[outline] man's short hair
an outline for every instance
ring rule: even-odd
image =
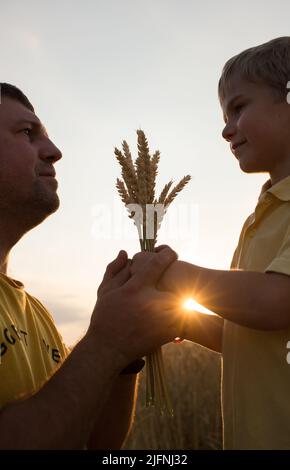
[[[290,36],[286,36],[273,39],[260,45],[245,50],[231,58],[224,65],[218,85],[218,93],[220,102],[223,102],[226,92],[228,82],[233,75],[238,78],[244,79],[250,82],[271,87],[278,101],[282,101],[286,99],[287,91],[287,84],[290,80]]]
[[[13,85],[6,83],[4,83],[0,82],[0,102],[1,104],[1,99],[3,99],[3,97],[8,97],[17,101],[24,105],[26,107],[34,113],[34,109],[32,105],[26,96],[20,89]]]

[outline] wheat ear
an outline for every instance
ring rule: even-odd
[[[138,185],[138,195],[139,203],[144,204],[148,203],[148,197],[149,189],[151,185],[151,174],[150,170],[151,164],[151,160],[149,152],[149,148],[147,139],[143,131],[139,129],[137,132],[137,138],[138,156],[136,160],[136,166]]]
[[[167,208],[173,201],[179,192],[183,189],[186,184],[190,181],[191,177],[192,176],[188,175],[181,179],[181,180],[173,189],[167,197],[164,202],[165,207]]]
[[[165,185],[162,191],[158,200],[158,203],[164,203],[164,202],[169,191],[173,183],[172,179],[170,182]]]
[[[126,189],[124,182],[118,178],[117,177],[116,187],[123,203],[126,205],[130,203],[130,197]]]
[[[150,162],[150,172],[148,186],[148,203],[151,204],[153,203],[155,195],[155,191],[156,179],[158,172],[158,166],[160,158],[160,153],[161,152],[157,151],[153,154],[151,161]]]
[[[138,202],[138,188],[136,175],[134,167],[130,162],[122,153],[119,149],[115,148],[114,152],[119,163],[120,163],[122,170],[122,175],[127,188],[128,193],[130,197],[130,202]]]

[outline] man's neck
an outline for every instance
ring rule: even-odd
[[[7,267],[8,263],[1,265],[0,268],[0,273],[7,275]]]
[[[7,275],[8,261],[8,256],[10,255],[6,254],[6,255],[1,253],[1,249],[0,251],[0,273]]]
[[[15,226],[11,228],[10,224],[4,224],[2,219],[2,223],[0,225],[0,272],[7,275],[8,264],[10,251],[13,247],[23,236],[23,232],[20,232],[19,228],[16,224],[17,230],[15,230]],[[1,214],[0,219],[1,221]]]
[[[7,271],[8,265],[9,255],[12,249],[17,243],[27,232],[41,223],[44,218],[43,216],[42,220],[39,215],[33,217],[33,213],[29,214],[22,212],[21,217],[17,217],[17,213],[10,213],[4,210],[0,212],[0,272],[7,275]]]

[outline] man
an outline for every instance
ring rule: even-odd
[[[62,157],[61,152],[52,142],[27,97],[17,87],[1,83],[0,123],[0,384],[0,449],[35,449],[120,448],[129,428],[132,416],[136,378],[139,364],[136,360],[178,336],[178,318],[172,308],[175,297],[157,291],[155,285],[164,271],[176,258],[176,254],[168,248],[164,249],[137,274],[131,275],[130,264],[126,252],[121,251],[116,259],[108,265],[101,285],[98,290],[98,297],[87,332],[70,354],[63,344],[51,317],[43,305],[24,290],[23,284],[7,275],[9,254],[12,248],[24,234],[39,224],[59,208],[54,164]]]

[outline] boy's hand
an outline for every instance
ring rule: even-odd
[[[151,260],[155,258],[157,253],[159,253],[165,249],[171,250],[176,256],[176,260],[178,257],[177,253],[173,250],[167,245],[160,245],[154,249],[154,252],[143,251],[135,254],[132,259],[130,270],[131,274],[134,274],[140,270],[144,269],[144,266]]]
[[[174,262],[164,271],[157,284],[157,289],[164,291],[169,291],[174,292],[182,290],[185,287],[183,279],[185,273],[184,264],[186,263],[179,262],[177,260]],[[132,261],[131,265],[130,270],[132,274],[136,273],[141,270],[143,270],[147,263],[154,259],[157,255],[159,253],[166,249],[173,251],[168,245],[161,245],[155,248],[154,252],[140,252],[134,255]],[[176,258],[179,256],[176,253]]]

